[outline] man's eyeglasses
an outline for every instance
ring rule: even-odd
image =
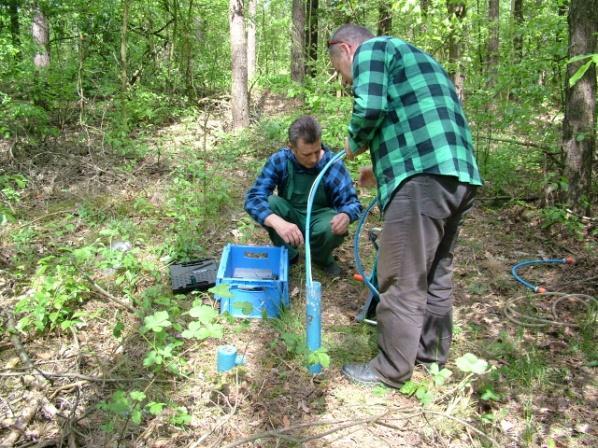
[[[339,40],[329,40],[327,43],[327,47],[328,49],[334,45],[343,43],[347,43],[346,42]]]

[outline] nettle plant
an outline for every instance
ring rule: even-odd
[[[133,302],[140,278],[145,275],[158,273],[157,268],[147,261],[140,261],[136,250],[123,251],[96,242],[73,250],[66,250],[60,255],[53,255],[42,258],[37,262],[37,268],[31,279],[30,292],[15,305],[15,312],[20,318],[16,327],[23,332],[32,329],[39,331],[59,329],[65,330],[80,322],[85,313],[78,308],[89,298],[92,291],[91,284],[91,276],[87,272],[99,272],[104,276],[111,276],[111,283],[117,287],[121,295]]]
[[[101,427],[102,431],[113,433],[117,431],[124,432],[129,424],[140,425],[145,418],[151,418],[156,417],[168,411],[168,422],[176,426],[184,426],[190,423],[192,418],[189,414],[187,408],[173,404],[148,400],[145,392],[136,390],[128,392],[119,389],[113,393],[109,400],[102,401],[96,406],[108,417]]]
[[[157,311],[145,317],[143,325],[140,329],[140,334],[148,344],[150,349],[144,358],[143,365],[156,371],[160,371],[164,368],[173,373],[178,374],[183,374],[186,362],[179,354],[184,343],[183,339],[193,339],[201,341],[210,338],[220,339],[223,335],[223,326],[217,322],[218,312],[211,307],[202,303],[200,298],[193,302],[192,308],[185,314],[194,319],[187,323],[186,329],[172,318],[178,311],[174,309]]]
[[[437,363],[433,363],[428,368],[429,377],[419,381],[409,380],[401,387],[400,392],[409,396],[415,396],[423,406],[429,405],[439,398],[442,387],[444,386],[453,375],[452,371],[446,368],[440,368]],[[455,393],[462,392],[471,387],[474,381],[478,378],[490,372],[493,369],[488,367],[488,362],[478,357],[471,353],[467,353],[456,360],[457,369],[466,374],[453,389]],[[482,399],[496,399],[496,393],[492,396],[483,394]]]

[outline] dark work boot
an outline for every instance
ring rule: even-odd
[[[383,384],[379,376],[369,365],[369,363],[360,364],[352,363],[352,364],[344,364],[341,371],[343,375],[352,381],[364,385],[369,385],[373,386]]]

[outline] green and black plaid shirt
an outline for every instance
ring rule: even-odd
[[[387,206],[395,190],[403,181],[411,176],[423,173],[458,177],[461,182],[477,185],[483,185],[474,156],[471,133],[459,100],[452,82],[440,64],[429,55],[400,39],[387,37],[378,37],[366,41],[359,46],[355,53],[352,67],[354,104],[349,130],[349,145],[353,152],[364,146],[369,147],[383,209]]]

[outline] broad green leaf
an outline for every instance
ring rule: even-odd
[[[433,376],[434,382],[436,386],[440,386],[444,384],[452,374],[452,373],[453,372],[448,369],[444,368],[443,369],[439,371],[436,375]]]
[[[481,396],[481,399],[485,401],[496,401],[500,400],[500,396],[496,394],[492,388],[489,387],[485,389],[485,390]]]
[[[118,320],[113,329],[113,336],[116,338],[120,338],[124,329],[124,323]]]
[[[218,315],[218,311],[209,306],[205,305],[195,306],[189,310],[189,315],[195,318],[199,321],[203,323],[209,323],[213,321]]]
[[[145,367],[149,367],[155,364],[157,365],[161,365],[163,359],[161,355],[158,355],[156,351],[153,350],[149,352],[148,353],[144,359],[143,364]]]
[[[142,417],[142,413],[141,410],[137,409],[134,409],[131,415],[131,421],[135,424],[139,425],[141,422]]]
[[[488,365],[487,361],[479,358],[471,353],[466,353],[466,354],[457,359],[456,362],[457,367],[462,371],[467,373],[469,372],[474,373],[480,375],[486,373]]]
[[[401,388],[398,391],[402,393],[409,396],[416,392],[418,388],[418,384],[410,380],[406,382],[405,382]]]
[[[146,316],[144,320],[144,324],[147,330],[153,331],[157,333],[161,331],[165,328],[168,328],[173,324],[168,320],[169,316],[167,311],[158,311],[152,315]]]
[[[583,54],[585,55],[578,55],[573,57],[569,59],[567,63],[569,64],[583,60],[588,58],[592,58],[592,59],[598,55],[587,54]]]
[[[223,329],[221,325],[217,324],[203,324],[199,321],[195,321],[188,324],[188,329],[182,332],[182,337],[188,339],[194,338],[199,340],[203,340],[211,337],[214,338],[222,338],[223,334]]]
[[[170,420],[171,423],[178,426],[184,425],[188,425],[191,422],[192,418],[188,413],[187,409],[184,407],[177,407],[175,411],[176,411],[175,415],[172,416]]]
[[[146,397],[145,393],[141,391],[131,391],[129,395],[130,395],[131,399],[132,399],[139,402],[143,401]]]
[[[166,405],[165,403],[157,402],[150,402],[145,406],[149,413],[152,415],[156,416],[160,414]]]
[[[419,400],[422,405],[426,405],[431,403],[433,400],[434,395],[432,391],[428,390],[428,388],[422,385],[423,386],[418,387],[416,392],[415,393],[416,398]]]
[[[240,310],[242,313],[247,315],[252,313],[253,311],[253,305],[251,302],[247,301],[238,301],[233,304],[232,307],[234,309]]]
[[[572,76],[569,80],[569,86],[571,87],[575,85],[585,74],[586,72],[594,61],[590,60],[581,66]]]
[[[230,291],[230,285],[228,284],[221,283],[207,290],[210,292],[214,295],[223,298],[233,298],[233,294]]]

